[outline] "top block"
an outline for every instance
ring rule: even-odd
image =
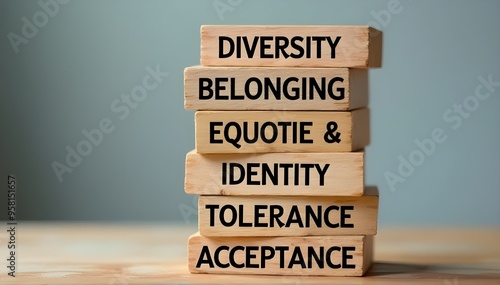
[[[358,68],[381,67],[381,57],[382,32],[368,26],[242,26],[206,25],[201,27],[201,64],[207,66],[269,66],[274,67],[278,66],[297,67],[345,67]]]

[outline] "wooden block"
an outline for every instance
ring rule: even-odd
[[[200,153],[256,153],[279,152],[348,152],[363,149],[369,142],[369,114],[368,109],[364,108],[348,112],[281,111],[199,111],[195,113],[195,128],[196,150]]]
[[[364,152],[324,153],[273,153],[251,154],[200,154],[195,151],[187,153],[186,160],[185,191],[189,194],[214,195],[297,195],[320,196],[359,196],[363,194],[364,186]]]
[[[204,236],[300,236],[323,235],[375,235],[377,230],[378,196],[376,189],[369,188],[364,196],[311,197],[283,196],[200,196],[198,200],[198,213],[199,231]]]
[[[189,238],[188,245],[188,266],[191,273],[244,274],[293,275],[344,276],[362,276],[372,264],[373,236],[329,236],[307,237],[277,237],[255,238],[231,238],[225,237],[209,238],[196,233]]]
[[[382,32],[367,26],[258,26],[208,25],[201,27],[201,64],[207,66],[276,66],[299,67],[356,67],[360,68],[375,67],[381,67]]]
[[[313,110],[336,111],[349,110],[366,107],[368,103],[367,70],[361,69],[335,68],[294,68],[270,67],[266,68],[256,67],[212,67],[196,66],[187,68],[184,72],[184,107],[189,110]]]

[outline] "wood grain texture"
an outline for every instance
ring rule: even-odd
[[[190,274],[188,268],[188,257],[187,240],[196,230],[196,215],[191,215],[183,225],[160,222],[121,223],[59,222],[19,222],[18,248],[19,267],[15,278],[8,276],[4,260],[0,269],[0,284],[104,284],[113,285],[136,284],[329,284],[366,284],[370,285],[403,284],[459,285],[463,284],[498,285],[500,278],[500,248],[497,243],[500,238],[500,229],[476,228],[448,228],[444,226],[437,228],[426,228],[411,226],[392,228],[379,228],[374,245],[374,263],[363,277],[285,276],[259,275],[199,274]],[[0,244],[5,245],[9,234],[3,229],[0,233]],[[0,255],[2,259],[7,258],[7,246],[0,246]]]
[[[223,25],[217,26],[207,25],[201,27],[201,64],[207,66],[276,66],[299,67],[354,67],[358,68],[381,67],[381,56],[382,32],[367,26],[241,26]],[[251,39],[257,36],[283,36],[291,42],[293,37],[298,37],[325,36],[333,38],[341,37],[335,49],[335,57],[332,59],[331,50],[325,46],[321,49],[321,56],[314,56],[317,47],[314,42],[311,47],[312,52],[310,59],[305,56],[295,58],[283,56],[263,59],[259,47],[251,59],[244,51],[238,59],[236,53],[226,58],[219,58],[219,36],[229,37],[236,42],[238,36],[245,36]],[[269,40],[269,54],[277,48],[275,42]],[[298,54],[290,44],[286,49],[287,54]],[[250,41],[249,46],[254,42]]]
[[[201,154],[193,150],[186,155],[185,176],[185,192],[189,194],[214,195],[279,195],[320,196],[359,196],[363,194],[364,186],[364,152],[324,153],[272,153],[250,154]],[[272,168],[276,165],[307,164],[317,165],[320,171],[316,168],[312,168],[306,172],[303,168],[299,173],[299,183],[294,185],[295,175],[294,170],[281,168],[276,172],[272,171],[278,181],[277,185],[270,181],[270,177],[261,165],[267,165]],[[231,173],[235,180],[245,177],[240,183],[230,183]],[[230,167],[232,163],[240,168]],[[244,177],[240,167],[244,167]],[[249,176],[250,171],[257,171]],[[257,180],[261,185],[254,185]],[[255,168],[256,163],[260,166]]]
[[[199,232],[205,236],[308,236],[351,235],[375,235],[377,231],[378,203],[378,196],[376,188],[369,188],[366,195],[356,197],[352,196],[327,197],[271,196],[200,196],[198,200]],[[320,222],[316,223],[312,216],[319,217]],[[306,214],[307,208],[312,211]]]
[[[196,150],[200,153],[235,153],[304,152],[310,153],[317,152],[348,152],[360,150],[369,144],[369,110],[364,108],[348,112],[323,112],[301,111],[199,111],[195,113],[195,128]],[[283,131],[284,127],[278,126],[279,122],[297,123],[297,127],[303,123],[312,123],[312,125],[303,127],[311,133],[304,134],[304,138],[312,140],[313,143],[303,143],[298,139],[294,142],[294,133],[291,125],[285,135]],[[263,124],[268,122],[275,125],[278,133],[275,141],[267,142],[262,140],[261,131]],[[334,122],[338,125],[334,134],[340,132],[340,142],[329,143],[324,139],[330,122]],[[254,124],[258,123],[257,135],[259,139],[253,143],[248,143],[244,141],[245,134],[243,130],[244,121],[248,124],[247,137],[251,139],[255,137]],[[237,126],[231,125],[227,129],[228,138],[238,138],[238,125],[241,135],[237,145],[229,143],[224,137],[225,130],[229,122],[234,122]],[[265,134],[268,139],[273,137],[273,129],[266,125]],[[211,124],[219,122],[221,126],[212,126],[213,130],[220,133],[211,132]],[[295,137],[300,138],[301,131],[298,131]],[[217,143],[213,143],[217,140],[221,140]]]
[[[267,68],[257,67],[213,67],[195,66],[184,69],[184,107],[189,110],[292,110],[337,111],[357,109],[368,106],[368,83],[367,70],[342,68],[294,68],[272,67]],[[318,83],[321,91],[325,92],[324,99],[318,95],[317,89],[311,89],[311,79]],[[205,99],[210,96],[210,91],[203,89],[210,84],[212,92],[210,99]],[[272,83],[272,87],[266,88],[268,80]],[[271,92],[277,88],[279,97]],[[223,79],[228,81],[217,84],[217,80]],[[228,99],[216,99],[216,94]],[[200,100],[200,89],[203,95]],[[266,97],[266,90],[270,91]],[[302,87],[305,81],[306,87]],[[325,83],[323,88],[322,79]]]
[[[362,276],[367,270],[371,264],[371,254],[365,253],[373,250],[371,236],[330,236],[308,237],[278,237],[256,238],[239,238],[205,237],[197,233],[190,237],[188,243],[188,265],[191,273],[243,274],[288,275],[317,276]],[[227,246],[229,250],[220,251],[221,263],[229,265],[226,269],[215,265],[211,268],[208,264],[199,262],[205,258],[204,249],[210,251],[211,258],[215,258],[215,251],[222,246]],[[322,268],[311,258],[311,265],[308,264],[308,248],[312,248],[318,255],[322,246],[324,250],[324,264]],[[333,268],[327,265],[326,254],[331,247],[337,247],[341,251],[332,251],[330,256],[332,265],[342,265],[342,268]],[[296,264],[290,264],[290,260],[298,260],[297,255],[293,255],[298,246],[304,259],[304,265]],[[289,247],[288,251],[283,250],[283,255],[278,251],[270,258],[264,262],[263,256],[271,256],[272,249],[278,247]],[[246,250],[234,250],[234,262],[230,262],[229,252],[239,246]],[[343,261],[342,255],[347,248],[352,249],[344,253],[351,257]],[[269,251],[262,251],[262,246],[267,246]],[[344,265],[349,265],[355,268],[344,268]],[[244,265],[243,269],[236,267],[240,264]],[[249,248],[255,249],[249,252]],[[247,265],[253,265],[252,269]]]

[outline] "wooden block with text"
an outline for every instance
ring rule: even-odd
[[[195,128],[196,150],[200,153],[257,153],[280,152],[349,152],[363,149],[369,142],[369,110],[364,108],[348,112],[284,111],[199,111],[195,113]]]
[[[207,25],[201,27],[201,64],[207,66],[265,66],[308,67],[355,67],[359,68],[380,67],[381,63],[381,57],[382,35],[380,31],[367,26],[249,26],[227,25]]]
[[[198,200],[198,211],[199,233],[204,236],[279,236],[342,235],[375,235],[377,230],[378,202],[378,193],[376,188],[368,188],[364,196],[335,196],[331,197],[293,196],[200,196]]]
[[[253,238],[205,237],[197,233],[188,238],[188,265],[190,273],[242,274],[291,275],[345,276],[362,276],[371,265],[373,256],[373,236],[326,236],[304,237],[269,237]]]
[[[295,68],[273,67],[268,68],[256,67],[215,67],[196,66],[186,68],[184,72],[184,107],[189,110],[290,110],[337,111],[357,109],[368,106],[368,83],[367,70],[361,69],[335,68]]]
[[[303,196],[307,195],[314,196],[359,196],[363,194],[364,188],[364,152],[322,153],[270,153],[248,154],[201,154],[193,150],[187,154],[185,168],[185,192],[189,194],[214,195],[296,195]]]

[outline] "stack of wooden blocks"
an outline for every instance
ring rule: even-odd
[[[201,26],[201,66],[186,68],[184,76],[185,109],[195,110],[196,149],[186,155],[185,192],[199,195],[198,205],[199,231],[188,239],[188,267],[192,273],[351,276],[362,276],[371,265],[373,238],[377,231],[378,195],[376,187],[364,187],[364,148],[369,142],[368,82],[367,68],[381,66],[381,32],[366,26]]]

